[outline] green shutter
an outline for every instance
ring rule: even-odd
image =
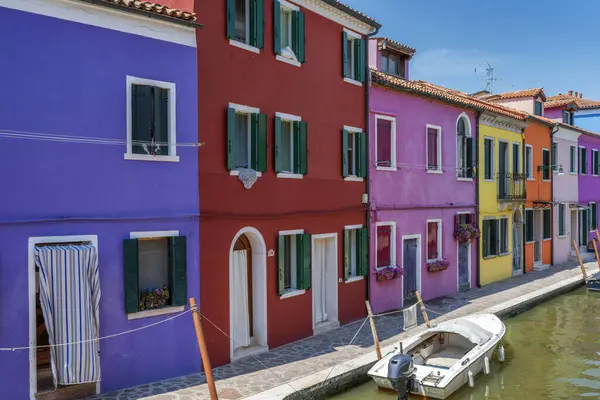
[[[357,176],[363,178],[367,177],[367,171],[368,163],[367,165],[368,151],[368,141],[366,133],[358,133],[356,134],[359,139],[358,151],[356,155],[356,163],[358,167],[358,171]]]
[[[226,152],[227,150],[226,159],[226,166],[228,171],[234,170],[234,152],[235,140],[234,141],[235,134],[235,109],[232,108],[228,108],[227,113],[227,141]]]
[[[154,139],[156,143],[155,150],[157,155],[169,155],[169,146],[168,148],[169,136],[168,132],[169,126],[169,93],[168,89],[165,89],[154,87],[154,134]]]
[[[481,236],[483,240],[482,241],[482,251],[483,257],[487,257],[488,255],[488,237],[490,228],[490,224],[489,220],[483,220],[482,227],[482,234]]]
[[[280,296],[285,293],[285,236],[278,236],[278,267],[277,265],[278,271],[278,295]]]
[[[299,174],[306,175],[307,173],[307,123],[304,121],[300,121],[298,122],[294,122],[294,127],[295,133],[294,138],[296,142],[295,151],[295,155],[296,159],[297,167],[294,172]]]
[[[342,62],[343,66],[342,70],[343,74],[343,77],[348,77],[349,73],[349,66],[348,62],[347,45],[346,47],[347,39],[347,34],[344,30],[342,33]]]
[[[354,51],[354,75],[353,79],[360,82],[364,82],[365,74],[365,66],[364,59],[365,61],[364,51],[364,47],[365,47],[363,39],[353,39]]]
[[[228,39],[235,39],[235,0],[226,0],[226,14],[227,18],[226,25],[226,34]]]
[[[279,155],[280,147],[282,142],[281,133],[281,118],[276,116],[274,119],[274,129],[275,133],[274,142],[275,142],[274,149],[274,158],[275,172],[277,173],[281,172],[281,168]]]
[[[124,287],[125,309],[126,314],[138,312],[139,300],[139,287],[138,264],[138,239],[126,239],[123,243],[124,267]]]
[[[357,241],[357,276],[366,276],[369,271],[369,249],[368,228],[361,228],[356,231]]]
[[[293,51],[296,56],[297,60],[302,64],[305,60],[305,16],[303,12],[299,11],[294,11],[292,25],[292,36]]]
[[[251,14],[250,23],[250,45],[256,47],[260,49],[264,49],[264,0],[250,0],[250,16]]]
[[[297,278],[297,289],[310,289],[311,285],[311,235],[309,234],[304,233],[296,235],[296,246],[297,256],[296,260]]]
[[[184,306],[187,302],[187,263],[186,240],[186,236],[175,236],[169,238],[169,251],[170,277],[171,299],[171,306]]]
[[[134,143],[132,145],[132,152],[136,154],[148,154],[141,145],[146,144],[150,150],[149,146],[152,139],[152,127],[153,123],[152,118],[152,86],[140,85],[132,85],[132,140]],[[139,142],[138,145],[134,142]]]
[[[267,145],[266,136],[266,114],[253,113],[251,116],[251,168],[259,172],[266,172],[266,149]]]
[[[349,133],[349,132],[343,128],[342,133],[342,176],[346,178],[349,174],[348,172],[349,168],[349,164],[350,160],[348,158]]]
[[[344,233],[344,257],[343,261],[344,273],[344,280],[347,280],[350,276],[350,271],[351,249],[351,230],[345,228]]]
[[[466,155],[466,164],[464,167],[466,168],[466,172],[465,177],[472,178],[474,177],[474,157],[473,157],[475,153],[474,144],[474,140],[471,138],[467,138],[466,141],[467,154]]]
[[[278,55],[281,54],[281,50],[280,27],[280,2],[276,0],[272,2],[274,6],[273,9],[273,14],[274,22],[273,29],[274,49],[274,53]]]

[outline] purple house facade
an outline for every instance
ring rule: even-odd
[[[600,204],[600,136],[591,132],[583,131],[578,140],[579,169],[578,184],[579,213],[580,233],[580,245],[587,247],[589,240],[596,237],[595,230],[598,226],[598,204]]]
[[[199,239],[196,28],[195,15],[187,12],[168,15],[150,9],[143,13],[122,3],[46,0],[27,1],[9,0],[0,5],[0,49],[0,73],[5,77],[0,108],[0,169],[4,186],[0,198],[0,289],[4,301],[0,304],[0,342],[3,347],[33,347],[2,353],[0,391],[6,399],[29,399],[52,391],[52,398],[75,398],[200,371],[198,351],[190,314],[144,329],[99,341],[103,337],[133,330],[181,314],[189,297],[199,298]],[[79,342],[86,343],[56,347],[56,352],[34,346]]]
[[[375,313],[400,308],[415,300],[415,291],[419,291],[425,300],[468,289],[476,285],[477,261],[476,240],[460,242],[455,238],[456,227],[471,227],[476,225],[476,183],[474,178],[477,126],[477,109],[460,102],[460,96],[453,96],[451,91],[423,82],[408,81],[408,62],[414,50],[385,38],[370,40],[369,47],[371,74],[370,101],[370,161],[371,255],[370,300]],[[402,275],[390,280],[383,278],[395,274],[388,267],[400,269]]]

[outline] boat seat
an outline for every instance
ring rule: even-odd
[[[461,347],[455,346],[447,346],[432,354],[426,359],[425,365],[447,369],[451,367],[461,359],[468,351],[467,349]]]

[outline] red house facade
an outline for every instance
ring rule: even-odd
[[[380,27],[374,20],[334,0],[197,0],[195,11],[208,22],[198,37],[199,67],[199,141],[206,143],[199,152],[199,177],[202,231],[200,264],[201,312],[220,329],[205,323],[210,359],[217,365],[310,336],[364,316],[367,292],[368,244],[366,220],[367,148],[365,102],[366,49],[365,38]]]

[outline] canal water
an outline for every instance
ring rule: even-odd
[[[561,399],[600,399],[600,293],[588,293],[586,289],[582,288],[538,305],[532,309],[505,321],[507,332],[505,339],[506,358],[504,363],[499,363],[496,357],[492,360],[491,373],[487,376],[481,373],[476,376],[474,388],[469,388],[467,384],[448,399],[453,400],[468,400],[491,399],[514,400]],[[397,395],[378,391],[375,385],[371,382],[331,398],[337,400],[397,400]]]

